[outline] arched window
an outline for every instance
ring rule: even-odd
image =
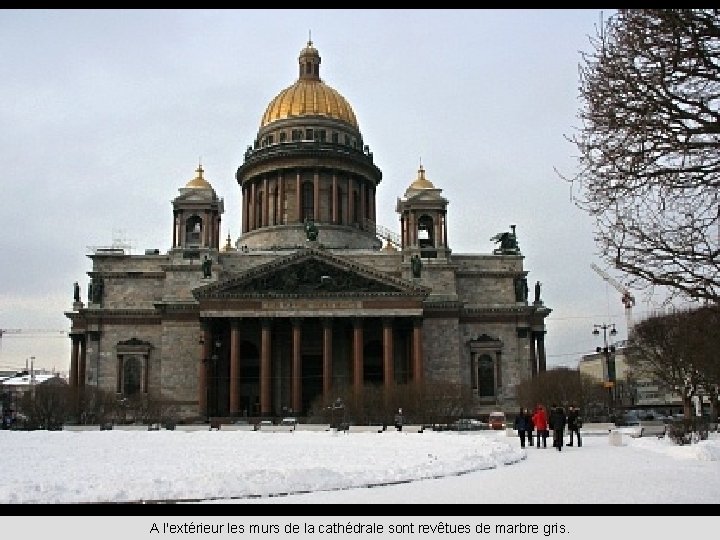
[[[352,195],[353,203],[352,220],[351,218],[352,223],[359,223],[359,196],[357,191],[353,191]]]
[[[123,395],[127,397],[135,395],[141,392],[142,368],[142,363],[139,358],[132,356],[134,357],[127,357],[123,363]]]
[[[279,196],[278,189],[276,186],[272,191],[272,209],[273,207],[272,224],[276,226],[279,222]]]
[[[418,221],[418,244],[420,248],[429,247],[434,247],[433,220],[429,215],[422,215]]]
[[[494,362],[492,357],[486,354],[479,357],[477,365],[478,379],[478,395],[481,397],[495,397],[495,375]]]
[[[256,207],[255,218],[256,222],[255,227],[258,228],[262,227],[263,221],[263,191],[259,191],[256,197]]]
[[[341,187],[338,186],[337,191],[337,197],[335,202],[336,206],[337,223],[342,225],[343,221],[343,211],[344,203],[343,205],[344,198],[344,194]]]
[[[186,244],[194,245],[198,245],[201,243],[202,221],[200,217],[196,215],[192,215],[187,219],[186,224]]]
[[[302,217],[303,221],[306,219],[315,219],[314,204],[314,187],[312,182],[304,182],[302,185]]]
[[[363,216],[363,219],[368,219],[370,218],[371,208],[371,199],[372,197],[371,190],[369,187],[364,190],[365,203],[364,206],[366,213],[367,214]]]

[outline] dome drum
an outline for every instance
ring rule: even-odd
[[[256,150],[277,144],[318,142],[327,143],[362,151],[364,147],[362,136],[359,131],[339,122],[311,116],[300,121],[296,119],[279,121],[260,130],[250,150]]]
[[[333,144],[315,142],[313,143],[291,143],[269,146],[256,151],[246,152],[244,163],[237,169],[236,178],[240,185],[244,184],[252,177],[263,174],[284,169],[294,169],[307,167],[339,170],[369,178],[375,185],[379,184],[382,178],[382,172],[373,162],[373,153],[359,151],[344,147],[340,148]]]
[[[312,245],[330,249],[364,249],[379,250],[382,246],[382,241],[371,231],[363,230],[353,226],[349,226],[326,224],[319,224],[320,233],[317,241],[311,243],[307,239],[303,223],[279,226],[267,227],[248,232],[242,235],[240,242],[243,246],[252,251],[274,251],[286,249],[295,249]]]

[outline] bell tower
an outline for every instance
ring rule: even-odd
[[[173,206],[173,249],[182,249],[193,250],[210,249],[219,250],[221,216],[224,212],[224,203],[222,198],[218,198],[216,192],[208,181],[204,178],[202,164],[196,170],[197,176],[190,180],[184,187],[179,189],[180,193],[172,202]]]
[[[448,201],[441,194],[442,190],[435,187],[432,182],[425,177],[425,171],[421,163],[417,177],[405,191],[404,197],[397,199],[396,212],[400,214],[401,242],[402,252],[410,256],[418,255],[422,258],[440,258],[447,259],[451,252],[448,245],[447,232],[447,209]]]

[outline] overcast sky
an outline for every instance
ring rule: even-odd
[[[554,170],[571,175],[576,167],[576,148],[565,139],[579,124],[578,64],[605,10],[272,10],[0,10],[0,127],[0,152],[3,168],[0,210],[5,231],[0,238],[0,328],[27,330],[22,334],[7,334],[1,339],[0,369],[22,366],[33,355],[35,367],[69,369],[70,342],[61,332],[70,328],[64,313],[72,308],[73,281],[79,281],[84,301],[91,264],[88,247],[111,245],[118,237],[131,242],[135,254],[154,247],[166,252],[172,243],[172,200],[193,176],[200,160],[207,178],[225,202],[221,236],[236,239],[241,228],[240,193],[234,175],[271,99],[298,78],[297,58],[310,35],[322,58],[321,78],[348,99],[383,177],[377,193],[377,222],[399,232],[395,201],[415,178],[421,160],[428,177],[448,200],[448,240],[453,253],[490,253],[496,246],[489,238],[515,224],[530,285],[541,280],[543,301],[553,310],[547,322],[548,365],[571,365],[603,341],[592,334],[593,324],[616,323],[620,340],[627,335],[621,295],[589,267],[593,262],[606,269],[596,254],[591,219],[571,203],[571,189]],[[652,307],[639,294],[635,320]],[[29,329],[57,330],[56,334],[30,335]]]

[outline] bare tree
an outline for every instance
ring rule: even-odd
[[[698,376],[700,380],[700,391],[708,396],[710,405],[710,421],[717,424],[719,408],[720,376],[720,361],[718,361],[718,351],[720,351],[720,334],[715,329],[720,328],[720,305],[715,304],[701,307],[688,314],[691,319],[691,327],[693,344],[695,349],[694,360],[697,365]]]
[[[66,383],[51,380],[35,387],[30,391],[25,392],[21,400],[21,410],[28,417],[27,426],[36,429],[60,429],[65,421],[68,411],[68,406],[70,393]]]
[[[358,393],[351,387],[340,387],[335,389],[332,395],[319,397],[312,402],[307,416],[314,421],[330,422],[334,424],[345,422],[356,424],[373,423],[391,425],[398,410],[402,409],[405,423],[417,423],[425,425],[446,424],[464,416],[472,416],[476,407],[471,393],[467,386],[458,384],[433,382],[432,384],[420,384],[398,385],[389,389],[373,385],[365,385]]]
[[[566,368],[557,368],[540,373],[535,377],[524,381],[518,385],[516,390],[519,402],[524,406],[532,408],[537,404],[544,404],[547,408],[552,402],[565,405],[572,404],[585,409],[586,399],[583,393],[583,380],[580,375],[579,371]]]
[[[581,53],[579,92],[583,103],[578,115],[582,125],[568,138],[579,149],[579,172],[573,176],[559,176],[579,186],[574,202],[594,219],[599,256],[628,276],[629,285],[639,288],[665,286],[670,296],[719,301],[720,291],[720,9],[622,9],[601,23],[596,36],[590,36],[591,51]]]
[[[716,305],[689,310],[676,311],[651,317],[637,324],[630,339],[626,354],[628,365],[636,372],[646,374],[662,382],[682,397],[685,416],[690,419],[692,412],[692,398],[705,391],[711,398],[711,403],[717,399],[718,378],[717,353],[720,342],[716,330],[720,321],[719,309]]]

